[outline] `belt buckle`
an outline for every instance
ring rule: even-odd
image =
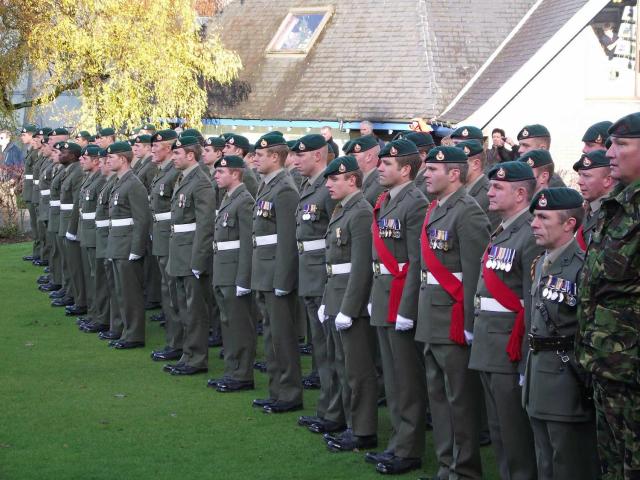
[[[252,243],[254,248],[256,248],[257,247],[256,236],[254,235],[252,235]]]
[[[175,228],[174,224],[171,224],[170,230],[171,228],[171,233],[175,233]]]
[[[297,243],[298,252],[301,254],[304,252],[304,247],[303,242],[299,241]]]
[[[426,271],[422,270],[421,270],[420,274],[421,282],[426,282],[428,276]]]
[[[380,275],[381,274],[380,263],[378,262],[374,262],[374,272],[376,275]]]
[[[326,271],[328,276],[332,276],[332,268],[331,264],[326,264]]]
[[[479,310],[481,307],[481,302],[480,297],[476,295],[474,298],[474,307]]]
[[[217,243],[219,242],[213,241],[213,252],[216,253],[217,253],[218,249]]]

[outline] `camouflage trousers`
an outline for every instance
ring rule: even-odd
[[[621,382],[614,382],[594,377],[594,396],[597,418],[597,434],[598,448],[603,476],[601,480],[640,480],[640,389]]]

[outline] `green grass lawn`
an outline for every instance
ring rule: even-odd
[[[110,349],[94,335],[79,332],[73,318],[65,317],[63,309],[50,308],[48,297],[37,290],[35,280],[42,270],[20,259],[30,252],[30,244],[0,245],[0,479],[167,479],[190,478],[259,479],[323,479],[382,478],[371,465],[364,463],[362,453],[335,454],[328,452],[321,437],[296,425],[297,413],[269,416],[251,407],[251,399],[266,396],[266,375],[256,372],[257,388],[254,392],[221,394],[205,387],[208,376],[174,377],[161,371],[161,364],[150,361],[150,351],[164,344],[164,331],[155,323],[147,323],[147,348],[124,351]],[[406,479],[436,473],[431,437],[428,433],[423,472],[407,474]],[[498,479],[491,449],[484,448],[485,479]],[[209,376],[220,376],[223,368],[216,349],[211,349]],[[380,431],[381,448],[388,438],[389,424],[386,409],[380,409]],[[305,391],[305,414],[312,414],[317,392]],[[303,357],[304,373],[309,371],[310,357]]]

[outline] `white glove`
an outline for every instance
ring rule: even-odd
[[[398,314],[396,319],[395,328],[396,331],[405,331],[410,330],[412,329],[414,325],[414,321],[410,319],[408,319]]]
[[[340,331],[341,330],[345,330],[351,327],[352,325],[352,318],[347,316],[340,312],[336,317],[335,322],[336,329]]]
[[[239,286],[236,286],[236,296],[239,297],[246,295],[251,293],[251,289],[247,289]]]
[[[318,309],[317,314],[318,320],[323,324],[326,319],[326,318],[324,314],[325,310],[325,305],[323,304]]]
[[[193,269],[192,268],[192,272],[196,278],[197,279],[201,278],[200,277],[201,272],[197,270]]]
[[[473,333],[466,330],[464,330],[464,334],[467,345],[471,345],[473,341],[474,336]]]
[[[274,292],[276,296],[281,297],[287,295],[289,292],[283,290],[277,289],[275,289]]]
[[[68,232],[66,232],[65,236],[68,240],[73,241],[77,241],[77,236],[72,234]]]
[[[525,379],[525,375],[520,374],[519,377],[519,386],[521,386],[521,388],[524,384]]]
[[[131,261],[140,260],[138,259],[143,258],[139,255],[137,255],[133,253],[130,253],[128,260]]]
[[[372,305],[373,304],[369,303],[368,302],[367,309],[369,316],[371,316],[372,312]]]

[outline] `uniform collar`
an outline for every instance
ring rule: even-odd
[[[550,264],[554,263],[563,253],[571,244],[575,238],[571,237],[569,241],[557,248],[551,250],[547,250],[545,254],[545,260]]]
[[[344,198],[340,201],[340,204],[343,206],[341,207],[345,207],[350,200],[359,193],[360,193],[360,190],[358,189],[353,192],[349,194]]]
[[[505,231],[510,225],[511,225],[524,213],[529,211],[529,206],[525,207],[521,210],[507,219],[502,221],[501,225]]]
[[[482,180],[482,179],[485,175],[482,173],[475,179],[471,182],[466,185],[466,188],[469,190],[473,189],[473,188],[478,182]]]
[[[395,198],[402,190],[413,183],[413,182],[414,181],[410,180],[409,181],[391,188],[389,191],[389,196],[390,200]]]
[[[198,168],[201,166],[197,163],[193,164],[195,165],[190,166],[184,170],[182,172],[182,177],[183,179],[187,177],[191,172],[197,168]]]
[[[281,168],[277,170],[270,173],[265,176],[264,176],[263,180],[264,184],[268,184],[269,183],[277,176],[282,172],[284,171],[284,168]]]

